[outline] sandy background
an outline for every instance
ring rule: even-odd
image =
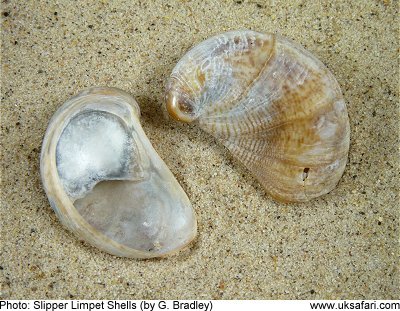
[[[399,187],[399,121],[397,89],[399,84],[398,1],[293,1],[222,1],[96,1],[77,4],[73,1],[12,1],[2,0],[1,143],[2,161],[1,212],[0,297],[10,299],[81,298],[162,299],[266,299],[399,298],[399,207],[397,203]],[[273,201],[239,163],[233,160],[227,151],[196,126],[182,125],[165,118],[162,113],[164,80],[188,48],[210,36],[224,31],[241,28],[277,32],[302,44],[324,62],[336,76],[343,90],[351,120],[352,140],[348,166],[337,188],[328,195],[305,204],[284,205]],[[64,101],[84,88],[97,85],[118,87],[131,93],[140,104],[144,129],[156,149],[182,185],[192,202],[198,217],[198,239],[190,248],[171,258],[141,261],[114,257],[80,242],[61,225],[49,205],[40,183],[39,154],[44,133],[51,116]]]

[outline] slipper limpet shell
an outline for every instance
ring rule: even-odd
[[[126,257],[145,258],[164,256],[180,249],[193,240],[196,234],[196,221],[194,212],[187,196],[168,168],[153,148],[139,122],[140,111],[136,102],[129,94],[114,88],[92,88],[82,92],[69,100],[55,113],[49,124],[44,138],[41,155],[41,174],[43,185],[51,205],[61,222],[81,239],[113,255]]]
[[[258,180],[272,197],[282,202],[297,202],[306,201],[330,192],[337,184],[345,169],[349,149],[350,137],[349,121],[345,103],[339,86],[334,76],[316,57],[294,42],[275,34],[265,34],[247,30],[224,33],[211,38],[199,44],[186,53],[173,70],[167,83],[166,96],[166,104],[169,114],[177,120],[184,122],[196,122],[205,131],[209,133],[230,150],[234,157],[241,161]]]

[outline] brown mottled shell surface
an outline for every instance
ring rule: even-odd
[[[318,59],[298,45],[278,35],[257,33],[252,31],[233,31],[213,37],[201,43],[188,52],[179,62],[173,70],[167,85],[166,101],[169,114],[177,120],[185,122],[197,122],[202,129],[214,136],[231,151],[233,155],[243,163],[273,197],[278,200],[288,202],[306,201],[327,193],[336,186],[345,169],[350,141],[350,131],[347,110],[340,88],[334,76]]]

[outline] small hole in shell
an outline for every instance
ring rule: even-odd
[[[310,168],[304,168],[303,173],[303,181],[305,181],[307,179]]]

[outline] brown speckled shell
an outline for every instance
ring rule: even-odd
[[[282,37],[272,34],[263,34],[251,31],[233,31],[213,37],[201,43],[188,52],[175,67],[168,82],[166,95],[167,109],[171,116],[178,120],[186,122],[197,122],[202,129],[214,136],[231,151],[233,155],[243,163],[275,199],[286,202],[306,201],[327,193],[335,187],[343,173],[346,164],[350,140],[349,122],[345,103],[339,85],[330,71],[315,57],[298,45]]]

